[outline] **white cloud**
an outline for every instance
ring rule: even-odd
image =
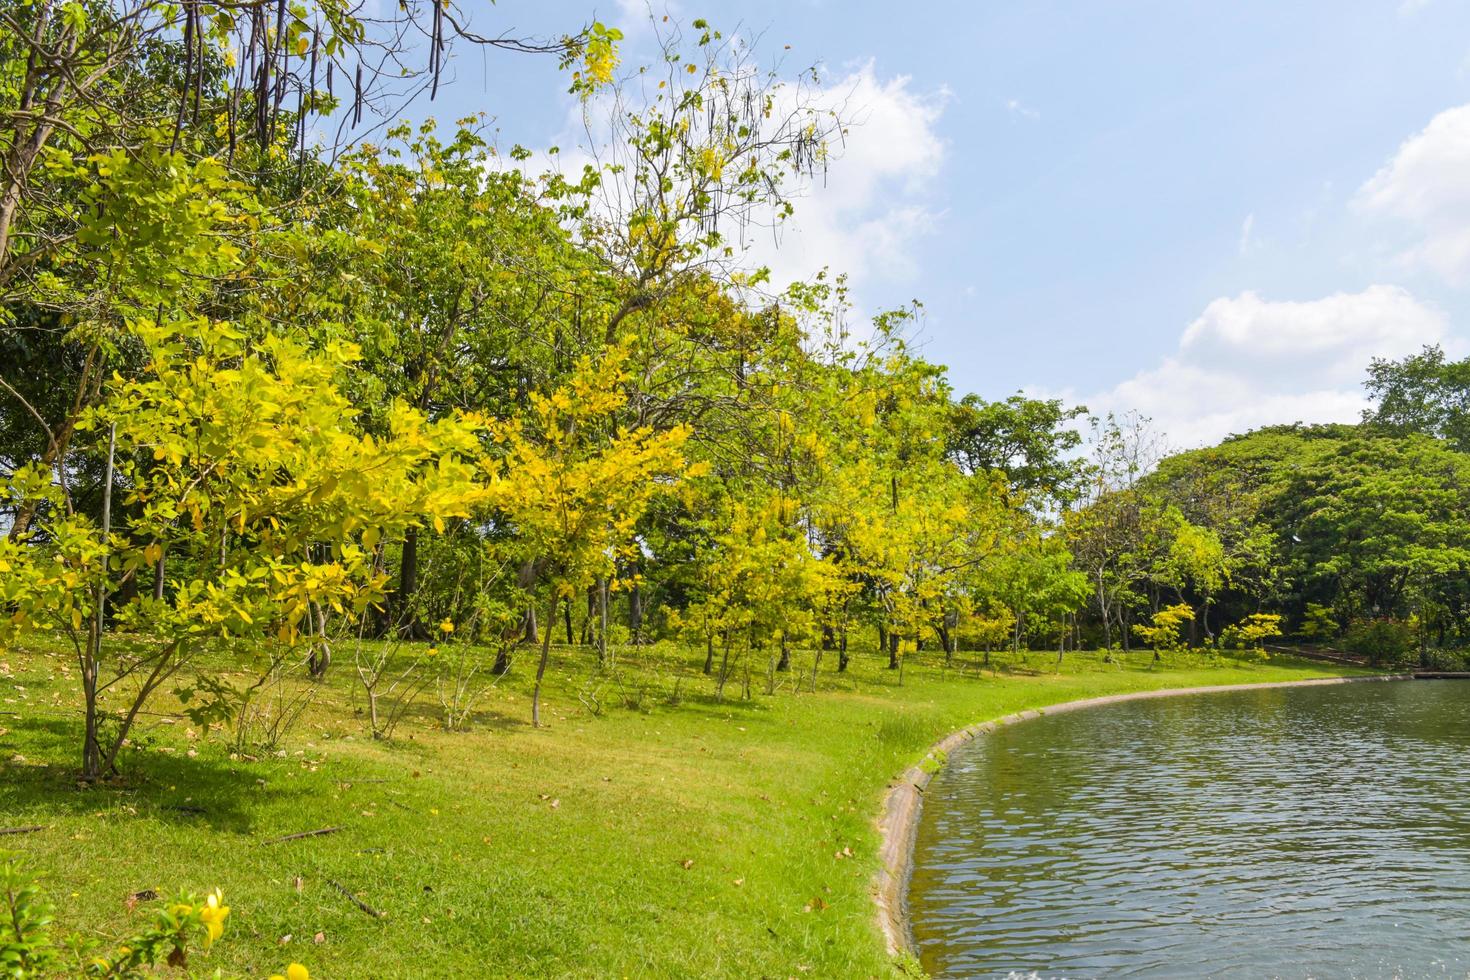
[[[880,79],[871,61],[811,94],[817,104],[837,109],[853,121],[824,178],[820,175],[795,203],[795,215],[783,223],[775,240],[769,235],[757,235],[749,256],[750,265],[770,265],[776,285],[809,278],[824,267],[849,274],[855,284],[907,280],[917,272],[912,249],[917,240],[932,231],[940,216],[931,207],[931,195],[945,157],[945,144],[936,131],[948,93],[916,92],[907,76]]]
[[[1094,413],[1136,410],[1153,418],[1175,446],[1190,447],[1215,442],[1226,435],[1265,425],[1295,422],[1355,422],[1366,404],[1360,385],[1372,357],[1400,357],[1449,338],[1446,316],[1395,285],[1373,285],[1358,293],[1339,293],[1313,301],[1271,301],[1252,292],[1216,299],[1184,330],[1177,351],[1114,388],[1083,399]]]
[[[1354,203],[1364,212],[1399,220],[1413,233],[1415,241],[1400,257],[1408,265],[1430,269],[1448,281],[1458,284],[1470,283],[1470,181],[1465,180],[1470,168],[1470,104],[1442,111],[1424,129],[1404,142],[1392,159],[1359,189]]]

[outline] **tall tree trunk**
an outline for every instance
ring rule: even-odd
[[[722,699],[724,687],[730,676],[730,665],[729,660],[731,641],[730,633],[727,628],[723,635],[721,663],[718,678],[716,694],[717,700]]]
[[[314,680],[320,680],[325,676],[331,661],[331,651],[327,636],[327,621],[325,612],[319,603],[311,602],[308,608],[308,620],[312,628],[311,650],[308,657],[308,674]]]
[[[529,645],[534,645],[540,642],[536,612],[534,602],[527,604],[523,617],[523,642]],[[548,622],[547,632],[551,632],[552,622]]]
[[[406,530],[402,548],[399,587],[395,599],[397,626],[400,635],[407,639],[422,639],[422,629],[413,610],[413,605],[418,585],[418,528],[410,527]]]
[[[609,586],[606,578],[600,578],[597,584],[599,626],[598,639],[598,651],[599,663],[605,666],[608,661],[608,648],[607,644],[608,626],[608,594]]]
[[[640,585],[635,580],[630,589],[628,606],[629,612],[629,625],[633,642],[636,646],[641,643],[641,637],[643,622],[643,609]]]
[[[789,672],[790,668],[790,656],[787,637],[783,631],[780,641],[779,658],[776,668],[777,671],[785,672]]]
[[[562,606],[565,625],[566,641],[568,646],[574,645],[574,640],[571,604],[570,600]]]
[[[121,583],[117,592],[117,604],[122,607],[126,607],[136,599],[139,593],[137,572],[135,571],[125,577]]]
[[[542,684],[549,657],[549,647],[552,630],[548,627],[543,636],[540,657],[538,664],[533,691],[533,704],[532,715],[533,727],[540,728],[539,708]],[[548,609],[547,618],[548,623],[554,622],[558,597],[556,583],[552,582],[549,591]]]
[[[100,658],[105,620],[105,603],[107,592],[105,583],[99,583],[96,589],[94,614],[91,621],[80,668],[83,683],[85,711],[82,778],[91,781],[103,778],[104,762],[99,739],[97,698],[99,693]],[[115,443],[115,425],[109,428],[109,445],[105,473],[101,520],[101,540],[106,543],[110,534],[112,483],[114,475]]]
[[[596,601],[597,587],[593,585],[588,587],[586,595],[586,612],[581,633],[581,643],[585,646],[590,646],[594,644],[594,624],[596,612]]]
[[[946,667],[951,666],[955,650],[955,638],[951,626],[957,626],[957,616],[947,611],[934,629],[941,641],[942,649],[944,653],[944,663]],[[952,624],[951,616],[955,616]]]
[[[714,656],[713,634],[708,632],[706,637],[707,641],[706,658],[703,667],[703,673],[707,676],[712,673]]]
[[[900,639],[899,634],[895,631],[890,630],[887,635],[887,642],[889,658],[888,669],[893,670],[899,669],[900,665],[899,653]]]
[[[848,643],[848,633],[845,624],[839,634],[838,641],[838,651],[839,655],[838,668],[838,673],[845,673],[848,667],[849,662]]]

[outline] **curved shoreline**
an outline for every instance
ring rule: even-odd
[[[919,763],[902,772],[888,787],[878,821],[880,867],[874,879],[874,896],[879,922],[890,955],[917,955],[908,916],[907,891],[913,867],[914,846],[925,788],[951,751],[981,735],[994,732],[997,728],[1036,717],[1134,700],[1205,693],[1414,679],[1412,673],[1318,678],[1303,680],[1219,685],[1136,691],[1063,702],[1038,709],[1030,709],[971,725],[950,734],[931,746]]]

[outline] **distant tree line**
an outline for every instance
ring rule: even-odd
[[[1365,385],[1374,405],[1357,425],[1276,425],[1226,439],[1218,446],[1174,454],[1128,485],[1106,486],[1068,518],[1077,563],[1093,570],[1094,595],[1088,618],[1095,628],[1129,638],[1131,623],[1149,619],[1171,604],[1187,604],[1190,642],[1217,643],[1225,626],[1255,614],[1279,616],[1288,639],[1365,653],[1376,661],[1457,662],[1468,641],[1467,572],[1470,556],[1470,361],[1449,361],[1438,346],[1400,360],[1374,360]]]

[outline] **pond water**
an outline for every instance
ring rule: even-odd
[[[1407,681],[1214,693],[1128,702],[1027,721],[978,738],[955,753],[926,792],[909,898],[914,933],[923,966],[934,977],[1018,976],[1470,977],[1470,681]]]

